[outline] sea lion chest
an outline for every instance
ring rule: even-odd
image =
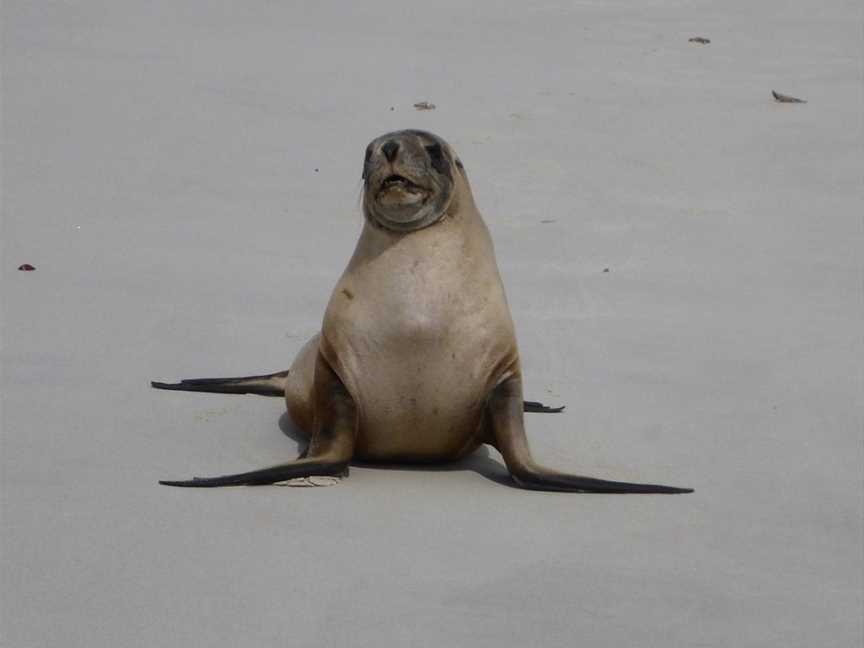
[[[512,323],[491,252],[466,244],[460,236],[449,236],[444,227],[416,233],[368,254],[356,255],[334,290],[322,328],[322,352],[357,402],[360,420],[356,445],[359,455],[373,460],[426,461],[456,458],[476,447],[486,397],[514,362],[516,355]]]

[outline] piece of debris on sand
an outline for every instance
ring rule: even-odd
[[[775,101],[782,103],[807,103],[807,101],[802,99],[782,94],[772,90],[772,95]]]
[[[324,487],[338,484],[342,480],[338,477],[328,476],[314,476],[295,478],[279,482],[273,484],[277,486],[298,487]]]
[[[415,109],[420,110],[433,110],[437,107],[433,103],[426,101],[422,101],[414,104]]]
[[[703,37],[699,36],[701,37],[691,37],[688,42],[703,45],[709,44],[711,42],[710,39]]]
[[[20,265],[18,268],[19,271],[34,271],[36,268],[30,264],[25,263],[25,264]]]

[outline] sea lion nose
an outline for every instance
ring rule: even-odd
[[[385,142],[381,148],[382,151],[388,161],[392,162],[395,158],[399,148],[399,145],[396,141],[390,140]]]

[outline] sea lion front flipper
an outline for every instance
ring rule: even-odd
[[[315,406],[319,425],[313,434],[304,456],[287,463],[249,472],[214,477],[175,481],[165,480],[158,482],[163,485],[183,487],[215,487],[239,485],[265,485],[297,478],[316,476],[343,476],[347,474],[349,464],[353,454],[357,420],[357,408],[346,388],[325,361],[319,356],[315,372]]]
[[[330,457],[306,458],[264,469],[243,473],[207,478],[195,477],[190,480],[160,480],[159,484],[168,486],[187,487],[216,487],[240,485],[267,485],[292,479],[316,476],[327,476],[340,477],[346,474],[348,461],[340,462]]]
[[[551,491],[616,493],[690,493],[692,489],[650,484],[639,484],[611,481],[557,472],[536,464],[531,456],[524,428],[522,412],[523,407],[521,377],[517,375],[503,382],[494,389],[488,405],[489,415],[495,447],[500,451],[511,475],[518,485],[527,489]]]

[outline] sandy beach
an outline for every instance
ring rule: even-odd
[[[851,648],[864,642],[864,421],[864,189],[864,11],[860,2],[534,2],[264,2],[8,2],[2,7],[2,197],[0,327],[0,643],[4,648],[339,647],[505,648],[509,646]],[[430,129],[450,142],[465,164],[480,209],[491,231],[517,330],[528,397],[567,409],[526,419],[533,452],[545,464],[598,477],[691,486],[687,496],[629,496],[538,493],[511,487],[500,456],[492,449],[442,469],[352,467],[349,479],[329,488],[171,489],[156,480],[251,470],[292,458],[298,449],[280,399],[151,391],[149,381],[281,371],[319,327],[332,286],[345,266],[361,229],[360,192],[364,146],[376,136],[400,128]],[[772,90],[807,101],[781,104]]]

